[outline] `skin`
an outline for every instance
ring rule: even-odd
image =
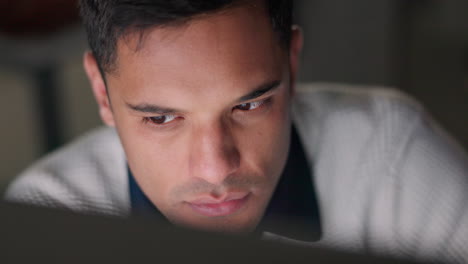
[[[265,6],[258,4],[233,7],[224,11],[197,17],[182,25],[150,29],[139,44],[139,34],[129,34],[118,41],[116,71],[106,74],[107,90],[92,53],[87,52],[84,57],[84,65],[99,107],[101,117],[107,125],[116,127],[127,157],[128,164],[142,190],[166,217],[174,224],[214,231],[243,233],[252,231],[260,221],[284,167],[288,152],[291,126],[290,105],[293,94],[299,53],[302,45],[302,37],[298,28],[294,28],[289,51],[280,45],[277,33],[273,32]],[[193,204],[222,203],[228,197],[242,200],[232,213],[213,216],[203,214],[193,208]],[[240,100],[244,96],[273,83],[274,88],[254,99]],[[164,113],[155,107],[175,109],[172,113]]]

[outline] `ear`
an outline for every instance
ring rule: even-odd
[[[302,29],[297,25],[293,25],[292,27],[292,31],[290,43],[289,57],[290,71],[290,80],[291,94],[294,95],[295,93],[295,86],[299,68],[299,64],[300,56],[303,45],[303,38]]]
[[[86,51],[83,58],[83,62],[84,68],[90,82],[92,89],[94,95],[98,105],[99,109],[100,116],[104,123],[109,126],[114,126],[115,124],[113,114],[111,107],[109,98],[105,83],[98,66],[96,60],[94,56],[91,51]]]

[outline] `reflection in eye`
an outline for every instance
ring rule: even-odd
[[[261,101],[252,102],[248,103],[244,103],[236,106],[235,109],[238,109],[244,111],[248,111],[253,110],[258,108],[264,104],[265,100],[263,100]]]
[[[162,126],[167,124],[177,119],[180,116],[174,115],[159,115],[161,116],[148,117],[144,117],[143,120],[146,124],[146,122],[150,122],[154,124],[155,125]],[[268,101],[269,103],[269,99],[265,99],[267,100],[256,101],[256,102],[243,103],[236,106],[233,108],[243,111],[251,111],[259,108],[264,106],[267,102]]]
[[[161,125],[166,124],[176,119],[178,117],[175,115],[163,115],[161,116],[149,117],[145,118],[146,120],[151,122],[157,125]]]

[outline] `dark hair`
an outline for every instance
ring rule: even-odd
[[[115,63],[117,40],[129,32],[142,32],[150,27],[171,25],[184,22],[197,15],[211,13],[228,8],[236,4],[246,3],[250,0],[80,0],[80,8],[81,14],[87,33],[89,46],[96,58],[99,67],[102,73],[112,71]],[[264,0],[271,19],[273,30],[278,33],[279,39],[284,47],[289,47],[289,42],[291,34],[292,16],[292,0]]]

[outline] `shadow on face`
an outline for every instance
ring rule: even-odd
[[[255,227],[263,214],[285,164],[289,142],[290,124],[289,107],[296,68],[296,58],[301,45],[292,45],[293,55],[281,45],[263,6],[242,5],[220,12],[195,18],[182,25],[150,29],[141,39],[139,34],[129,34],[118,42],[116,71],[107,75],[107,90],[99,77],[98,70],[91,58],[85,59],[85,66],[90,77],[103,120],[108,124],[116,127],[125,150],[129,165],[139,185],[147,196],[171,222],[204,229],[234,232],[249,231]]]

